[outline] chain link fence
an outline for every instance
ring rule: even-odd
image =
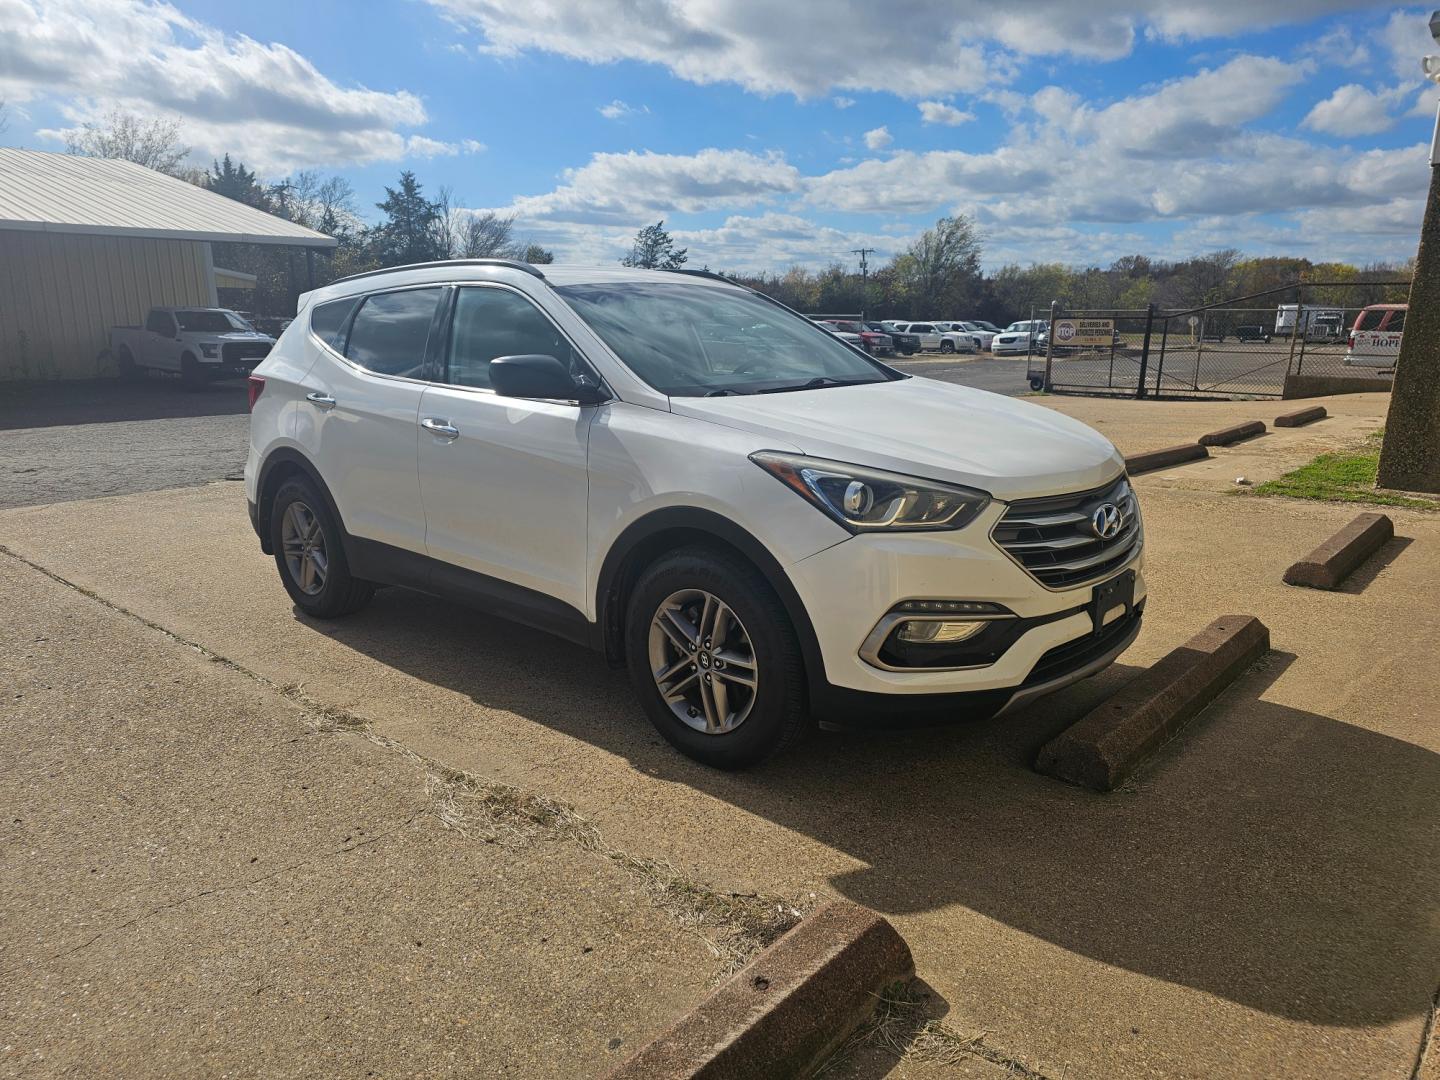
[[[1288,377],[1301,375],[1370,379],[1392,373],[1403,327],[1409,282],[1302,283],[1189,309],[1071,310],[1052,304],[1051,330],[1032,356],[1028,374],[1032,388],[1064,393],[1115,396],[1199,398],[1282,397]]]

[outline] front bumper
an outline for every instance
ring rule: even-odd
[[[1131,560],[1110,570],[1104,577],[1076,587],[1049,590],[1015,562],[991,538],[991,529],[1007,507],[997,501],[965,529],[954,532],[858,535],[785,568],[812,621],[830,689],[846,693],[922,699],[928,696],[998,692],[1000,707],[1022,692],[1030,696],[1056,688],[1048,684],[1071,673],[1051,663],[1057,650],[1067,647],[1081,649],[1107,638],[1115,623],[1106,624],[1098,634],[1090,609],[1096,586],[1134,570],[1133,611],[1142,610],[1147,593],[1141,545]],[[862,655],[878,624],[898,605],[909,600],[979,601],[999,605],[1018,617],[1020,633],[1010,636],[993,661],[950,669],[887,669]],[[1039,676],[1044,690],[1035,691],[1031,679]]]

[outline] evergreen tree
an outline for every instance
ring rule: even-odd
[[[646,226],[639,230],[633,242],[631,252],[621,260],[621,264],[628,267],[673,269],[682,266],[687,260],[688,249],[675,249],[673,238],[663,229],[663,219],[652,225]]]
[[[448,252],[440,241],[440,211],[436,204],[425,197],[413,172],[407,170],[401,173],[399,189],[386,186],[387,198],[376,206],[385,217],[370,233],[373,254],[381,267],[439,260],[448,257]]]
[[[272,207],[266,188],[259,183],[254,172],[245,168],[242,163],[233,161],[228,153],[219,161],[213,162],[211,170],[205,174],[203,186],[213,192],[264,211],[270,211]]]

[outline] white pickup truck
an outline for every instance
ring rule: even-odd
[[[179,373],[186,387],[196,388],[217,377],[248,374],[272,349],[276,339],[257,331],[232,310],[215,308],[152,307],[143,326],[116,326],[110,330],[110,351],[122,377],[133,378],[150,369]]]

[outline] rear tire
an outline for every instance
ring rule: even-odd
[[[797,636],[782,603],[756,568],[730,552],[691,546],[665,555],[643,571],[630,596],[625,623],[625,653],[633,688],[658,732],[678,750],[700,763],[726,771],[748,767],[797,743],[812,726],[805,708],[805,674]]]
[[[181,360],[181,381],[183,389],[190,392],[196,392],[204,389],[208,383],[208,374],[193,355],[186,353]]]
[[[339,526],[327,503],[308,480],[297,478],[286,481],[277,493],[270,511],[270,535],[272,548],[282,583],[296,605],[313,617],[327,619],[352,613],[364,607],[373,596],[375,589],[372,583],[354,578],[349,572]]]
[[[129,349],[123,348],[114,356],[119,377],[126,381],[136,381],[143,377],[143,370],[135,363],[134,358]]]

